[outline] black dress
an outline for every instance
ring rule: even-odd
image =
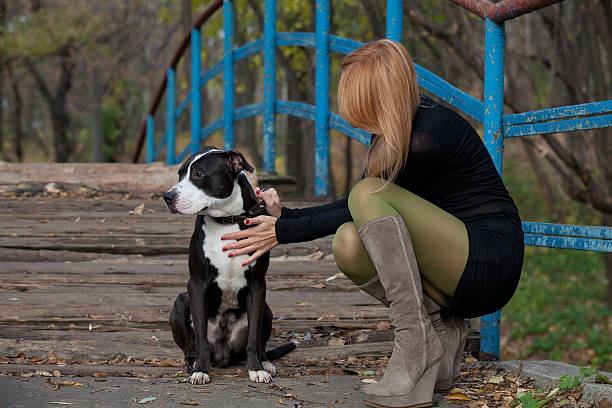
[[[394,183],[428,201],[456,217],[466,225],[469,243],[469,251],[467,263],[449,307],[451,314],[466,317],[475,317],[496,311],[506,304],[515,292],[521,273],[524,251],[524,238],[518,211],[495,168],[490,156],[474,128],[460,115],[423,95],[414,120],[407,161]],[[281,216],[275,225],[278,243],[302,242],[333,234],[339,226],[352,220],[346,198],[322,206],[300,209],[283,208]]]

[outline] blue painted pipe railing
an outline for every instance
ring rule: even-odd
[[[154,116],[148,115],[146,119],[146,161],[150,162],[159,159],[162,148],[166,147],[166,163],[170,165],[180,162],[191,152],[197,152],[203,140],[218,130],[224,129],[224,149],[234,148],[234,121],[263,114],[264,132],[263,171],[275,172],[275,127],[277,114],[291,115],[315,122],[315,193],[325,197],[328,193],[329,163],[329,130],[334,129],[366,145],[370,143],[370,134],[349,125],[343,118],[329,110],[330,51],[346,55],[364,44],[360,41],[339,37],[330,33],[330,0],[316,0],[316,33],[276,32],[276,0],[264,0],[264,37],[236,48],[234,42],[234,0],[225,0],[223,4],[224,16],[224,58],[201,73],[201,34],[199,29],[191,30],[191,89],[180,104],[176,105],[176,72],[173,67],[167,70],[167,91],[166,128],[159,143],[155,146]],[[420,87],[480,122],[484,125],[484,142],[500,175],[502,174],[504,139],[508,138],[600,128],[612,126],[612,100],[540,110],[503,116],[503,73],[505,38],[504,24],[485,19],[485,66],[484,101],[480,101],[415,63]],[[276,100],[276,48],[286,46],[315,47],[316,60],[315,105],[294,101]],[[526,245],[605,252],[612,252],[612,228],[608,226],[586,226],[523,222]],[[234,63],[262,51],[264,55],[264,101],[240,107],[234,106]],[[223,116],[204,126],[201,122],[201,90],[212,78],[223,72],[224,108]],[[481,337],[481,350],[494,358],[499,357],[499,335],[500,311],[482,318]],[[387,0],[386,37],[395,41],[402,41],[402,0]],[[176,122],[191,103],[191,141],[179,154],[175,155]]]

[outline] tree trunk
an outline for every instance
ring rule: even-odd
[[[102,115],[103,81],[101,69],[97,66],[94,66],[92,70],[91,94],[91,158],[92,162],[105,162],[104,152]]]
[[[4,63],[0,59],[0,158],[2,156],[6,159],[6,155],[3,154],[4,152],[4,104],[1,102],[5,100],[4,83]]]
[[[72,86],[72,79],[74,68],[74,64],[71,60],[69,45],[61,47],[58,51],[58,55],[60,59],[60,77],[54,96],[50,91],[45,81],[32,62],[26,58],[25,61],[27,67],[34,78],[50,112],[55,152],[55,158],[57,162],[67,162],[73,151],[72,141],[68,138],[68,132],[70,128],[71,118],[68,112],[67,101],[67,95]]]
[[[189,30],[190,30],[192,22],[192,0],[181,0],[181,24],[183,28],[181,35]],[[191,59],[190,48],[183,54],[183,61],[182,61],[185,78],[187,84],[191,84]]]
[[[23,160],[22,139],[23,135],[22,122],[22,108],[23,106],[21,94],[19,87],[19,82],[15,75],[11,64],[7,62],[6,67],[11,81],[14,101],[13,120],[14,143],[15,155],[17,161],[22,162]]]
[[[1,103],[5,100],[4,75],[5,67],[4,56],[0,54],[0,156],[7,157],[3,154],[4,152],[4,103]],[[6,8],[5,0],[0,0],[0,26],[4,26],[5,22]]]
[[[602,255],[604,258],[605,262],[604,262],[606,270],[607,284],[607,302],[608,306],[612,308],[612,253],[603,253]],[[608,226],[612,226],[612,214],[608,213],[603,213],[602,219],[603,225]]]

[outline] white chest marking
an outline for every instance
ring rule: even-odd
[[[239,231],[238,224],[221,224],[214,222],[209,216],[205,216],[205,223],[202,227],[205,235],[203,246],[204,253],[211,263],[218,271],[218,275],[215,280],[217,284],[223,293],[221,310],[237,307],[237,292],[248,284],[243,273],[248,269],[248,265],[242,266],[240,265],[248,259],[248,254],[231,257],[227,257],[230,251],[223,252],[222,249],[225,245],[236,241],[230,240],[221,241],[221,236],[230,233]]]

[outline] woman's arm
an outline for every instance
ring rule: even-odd
[[[344,223],[352,221],[348,206],[331,206],[339,202],[334,202],[324,206],[314,207],[318,209],[325,207],[325,212],[321,211],[310,215],[297,218],[281,218],[276,221],[275,228],[277,240],[280,244],[309,241],[333,234]],[[340,200],[346,203],[346,199]]]
[[[221,240],[238,240],[224,246],[223,251],[227,252],[229,256],[251,253],[251,255],[242,265],[251,263],[264,253],[269,251],[280,243],[303,242],[333,234],[342,223],[353,221],[347,205],[344,207],[336,208],[332,210],[313,215],[297,218],[290,218],[284,219],[266,215],[250,218],[243,222],[252,227],[241,231],[224,235]],[[329,205],[316,207],[318,208],[329,206]]]
[[[306,217],[321,214],[328,213],[334,210],[341,209],[348,209],[348,203],[346,198],[344,198],[333,202],[318,206],[303,208],[295,208],[293,209],[285,207],[282,207],[280,219],[290,219],[295,218]]]

